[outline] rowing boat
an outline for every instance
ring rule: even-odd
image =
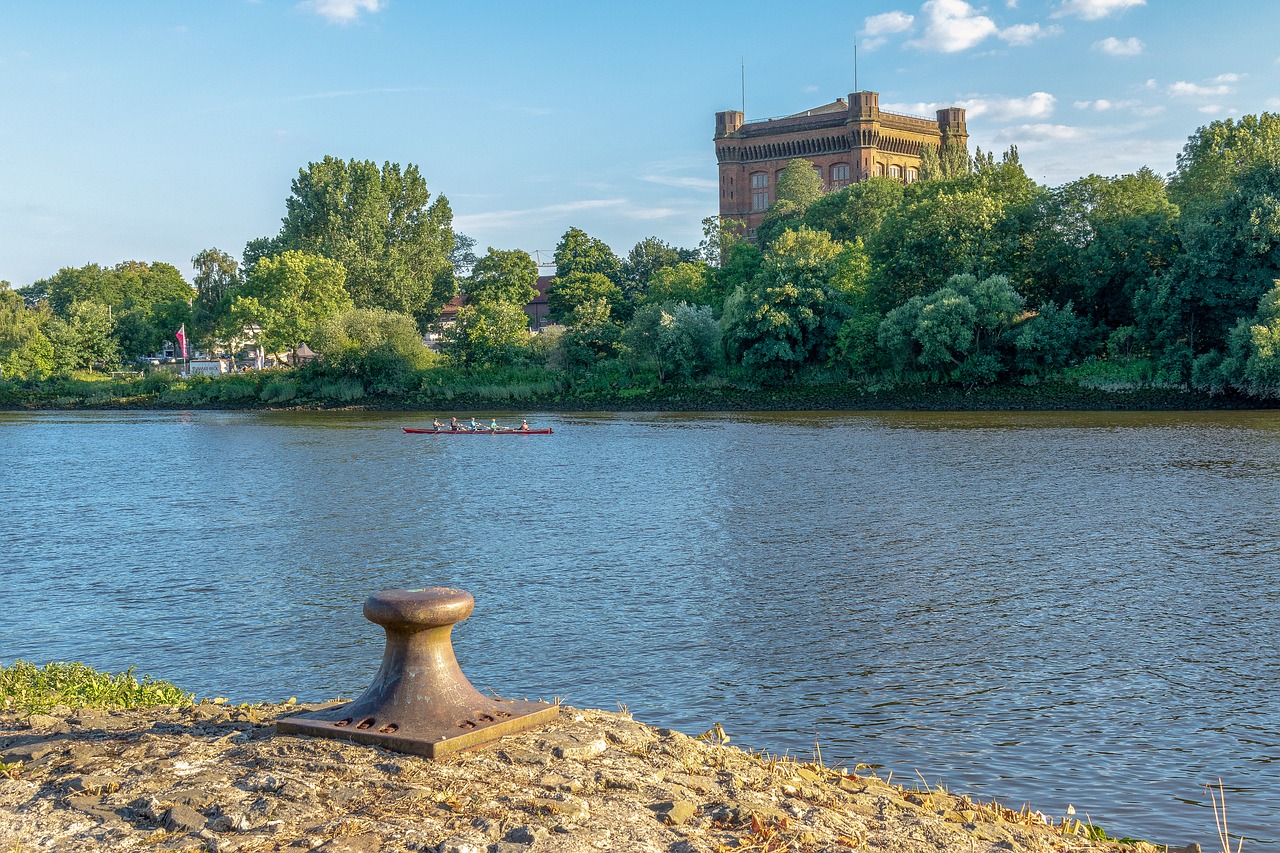
[[[554,433],[551,428],[539,429],[503,429],[493,430],[486,428],[453,430],[445,428],[440,429],[430,428],[419,428],[403,427],[403,432],[411,434],[444,435],[476,435],[480,434],[491,435],[546,435]]]

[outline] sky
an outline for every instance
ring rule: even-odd
[[[904,0],[761,2],[754,0],[647,0],[641,3],[396,0],[111,0],[6,0],[0,8],[0,279],[23,286],[65,268],[133,260],[170,262],[189,276],[192,256],[213,246],[239,258],[248,240],[278,233],[291,183],[301,168],[326,156],[418,165],[432,193],[449,198],[456,230],[487,246],[550,254],[566,229],[577,226],[624,253],[651,234],[680,247],[698,244],[702,219],[717,212],[714,112],[744,105],[748,121],[804,111],[848,94],[858,88],[880,92],[881,109],[926,116],[947,105],[967,108],[970,146],[1000,152],[1016,144],[1027,173],[1053,187],[1091,173],[1115,176],[1147,167],[1168,175],[1189,135],[1213,121],[1280,109],[1280,49],[1269,5],[1252,0]]]

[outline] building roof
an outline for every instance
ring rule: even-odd
[[[823,114],[828,113],[846,113],[848,110],[848,104],[844,98],[839,98],[831,103],[787,116],[784,118],[797,118],[806,116]]]

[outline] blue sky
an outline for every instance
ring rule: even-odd
[[[853,42],[858,39],[858,84],[881,93],[881,108],[916,114],[955,104],[968,108],[971,146],[1000,151],[1015,143],[1032,178],[1054,186],[1088,173],[1120,174],[1145,165],[1167,174],[1190,133],[1216,119],[1280,110],[1280,51],[1268,4],[1231,0],[999,0],[981,4],[954,0],[790,3],[651,0],[644,3],[529,2],[445,3],[427,0],[222,0],[213,2],[8,0],[0,11],[0,277],[19,287],[69,266],[133,259],[170,262],[189,274],[191,256],[213,245],[239,257],[247,240],[277,233],[292,179],[303,165],[327,155],[418,164],[432,192],[449,197],[458,229],[484,246],[550,251],[568,226],[581,227],[622,253],[649,234],[679,245],[697,244],[701,219],[716,212],[713,112],[741,105],[740,66],[745,59],[747,120],[802,111],[853,91]]]

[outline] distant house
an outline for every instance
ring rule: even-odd
[[[554,281],[554,276],[539,276],[534,286],[537,292],[534,298],[524,306],[524,311],[531,317],[531,327],[535,332],[552,323],[549,317],[548,294]]]
[[[549,317],[548,294],[554,280],[554,276],[539,276],[534,285],[536,293],[533,299],[522,308],[529,317],[531,329],[536,332],[552,323]],[[466,304],[466,296],[459,294],[449,301],[441,310],[433,327],[424,337],[424,343],[430,348],[438,351],[443,331],[453,325],[456,320],[458,310]]]

